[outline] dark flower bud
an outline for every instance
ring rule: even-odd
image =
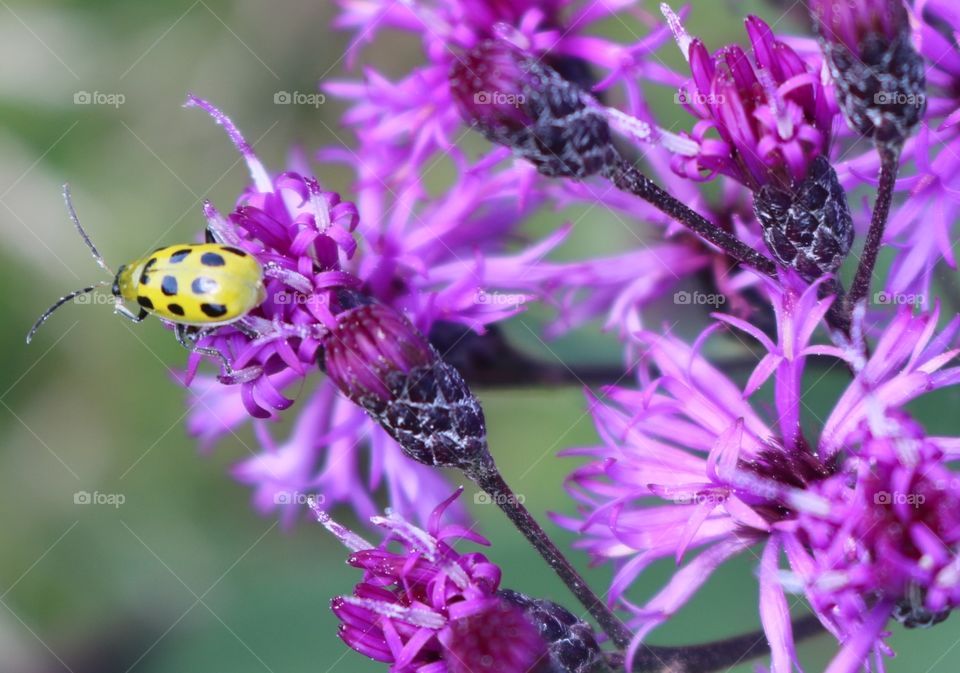
[[[497,592],[503,599],[523,609],[528,620],[536,626],[540,636],[547,644],[549,660],[542,669],[537,669],[538,673],[588,673],[595,670],[605,670],[602,652],[597,642],[592,627],[558,604],[548,600],[535,599],[515,591],[505,589]]]
[[[450,77],[454,99],[464,119],[473,124],[491,141],[511,148],[517,155],[532,162],[543,175],[582,178],[597,173],[616,162],[616,152],[612,146],[609,126],[602,112],[590,105],[590,98],[578,85],[566,79],[552,67],[505,41],[487,40],[463,55],[453,67]]]
[[[769,183],[754,194],[754,209],[762,227],[764,239],[771,253],[781,265],[794,269],[806,280],[811,281],[835,271],[840,267],[850,250],[854,235],[852,219],[845,193],[839,182],[836,172],[825,157],[821,155],[814,159],[804,180],[788,188]]]
[[[913,48],[907,15],[902,0],[812,0],[811,5],[812,16],[836,87],[838,101],[849,125],[855,130],[883,144],[902,144],[922,117],[926,106],[924,65],[922,57]]]
[[[319,365],[344,394],[368,412],[401,446],[405,454],[421,463],[463,469],[476,467],[490,460],[486,439],[485,421],[481,407],[456,369],[445,362],[417,329],[398,312],[382,304],[373,303],[349,309],[339,315],[337,327],[324,337]]]

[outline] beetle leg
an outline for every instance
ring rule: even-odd
[[[255,365],[237,370],[233,369],[225,355],[220,351],[214,348],[197,346],[196,342],[207,333],[203,330],[199,330],[194,327],[176,323],[174,327],[175,335],[179,343],[193,353],[214,358],[219,361],[223,371],[218,377],[219,382],[229,385],[246,382],[257,378],[262,372],[262,367]]]
[[[144,320],[149,315],[148,311],[141,307],[137,314],[132,313],[124,304],[119,301],[115,301],[114,313],[120,315],[134,323],[138,323]]]

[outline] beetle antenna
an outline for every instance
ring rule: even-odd
[[[93,285],[76,290],[60,298],[41,315],[33,325],[26,337],[26,343],[29,344],[42,324],[59,308],[66,303],[81,295],[87,294],[98,288],[109,284],[109,281],[101,281]]]
[[[88,235],[83,228],[76,213],[72,200],[69,184],[65,183],[63,186],[63,195],[69,216],[74,225],[81,237],[92,253],[95,260],[100,267],[112,276],[115,274],[106,263]]]

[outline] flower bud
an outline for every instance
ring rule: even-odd
[[[325,336],[319,362],[330,378],[347,397],[366,410],[401,447],[406,455],[424,464],[465,469],[476,467],[490,460],[486,439],[485,421],[481,407],[456,369],[443,361],[426,339],[410,322],[396,311],[382,304],[374,303],[353,308],[339,314],[337,327]]]
[[[611,143],[609,124],[601,112],[591,106],[589,97],[578,85],[564,78],[552,67],[505,41],[487,40],[462,56],[453,67],[450,77],[454,99],[464,119],[473,124],[491,141],[509,147],[519,156],[532,162],[543,175],[581,178],[595,174],[614,163],[617,154]]]
[[[823,275],[835,272],[842,264],[852,245],[854,234],[852,220],[846,196],[835,171],[826,158],[821,155],[814,159],[804,180],[787,189],[770,182],[754,194],[754,209],[762,227],[764,239],[771,253],[781,265],[795,269],[805,280],[812,281]]]
[[[543,669],[545,673],[587,673],[599,667],[603,660],[603,654],[597,642],[592,627],[558,604],[548,600],[535,599],[515,591],[505,589],[498,592],[501,598],[523,609],[528,620],[535,625],[547,646],[550,664]]]
[[[885,144],[902,144],[920,120],[925,110],[925,77],[923,60],[913,47],[907,14],[902,0],[812,0],[811,13],[836,87],[838,101],[848,123],[854,130]]]

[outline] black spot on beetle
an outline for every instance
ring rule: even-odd
[[[151,257],[144,266],[139,279],[139,284],[149,284],[149,274],[152,268],[157,262],[157,257]]]
[[[153,302],[147,297],[141,295],[137,297],[137,303],[142,307],[149,310],[153,310],[154,308]]]
[[[227,313],[227,306],[220,304],[202,303],[200,306],[201,311],[207,316],[213,318],[221,317]]]
[[[191,253],[191,249],[187,248],[185,249],[181,249],[171,254],[170,259],[170,263],[180,263]]]
[[[212,267],[225,265],[225,260],[220,254],[213,252],[206,252],[201,257],[201,262],[203,265]]]
[[[162,278],[161,289],[164,295],[169,296],[173,296],[177,294],[178,290],[178,286],[177,279],[173,276],[167,275]]]
[[[222,249],[234,254],[240,257],[244,257],[249,256],[247,252],[238,248],[231,246],[222,246]]]
[[[196,294],[205,294],[215,292],[218,288],[218,282],[212,278],[201,276],[194,279],[191,284],[192,291]]]
[[[167,307],[168,311],[173,314],[179,316],[184,316],[184,310],[182,306],[176,303],[169,303]]]

